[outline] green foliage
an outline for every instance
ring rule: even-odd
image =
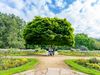
[[[35,50],[29,49],[25,50],[21,49],[6,49],[6,51],[0,50],[0,56],[5,56],[3,57],[7,58],[7,56],[25,56],[38,55],[46,54],[46,50],[42,49],[33,49]],[[1,57],[1,59],[2,59],[2,58]]]
[[[12,14],[7,15],[7,14],[0,13],[0,48],[12,48],[10,47],[15,48],[19,48],[24,47],[24,41],[22,37],[22,30],[24,24],[25,26],[25,22],[17,16],[16,16]]]
[[[75,61],[77,63],[86,67],[91,68],[98,70],[100,70],[100,64],[99,66],[100,60],[96,59],[97,58],[93,58],[88,60],[84,59],[80,59]]]
[[[100,71],[97,70],[92,68],[86,67],[83,66],[75,62],[75,60],[65,60],[65,63],[72,67],[74,69],[88,74],[93,75],[100,75]]]
[[[56,49],[59,50],[69,50],[71,48],[68,46],[56,46]]]
[[[100,52],[98,51],[81,51],[75,50],[77,51],[64,50],[60,50],[58,51],[59,55],[74,56],[100,56]]]
[[[98,41],[95,41],[94,45],[95,49],[96,50],[100,50],[100,41],[96,40]]]
[[[73,32],[74,30],[71,26],[71,25],[66,19],[52,18],[44,17],[44,18],[37,16],[38,17],[34,17],[36,18],[32,20],[34,21],[29,22],[26,26],[24,30],[24,35],[23,33],[24,37],[24,38],[26,42],[26,46],[27,44],[32,45],[64,45],[73,46],[74,44],[74,36]]]
[[[90,50],[91,50],[95,49],[94,45],[95,41],[93,38],[88,37],[88,35],[81,33],[82,34],[77,34],[75,37],[76,48],[80,48],[81,46],[85,46],[86,47]]]
[[[88,51],[88,48],[84,46],[81,46],[80,49],[82,51]]]
[[[28,59],[31,61],[23,65],[13,68],[11,68],[7,70],[1,70],[0,73],[2,75],[10,75],[24,71],[34,68],[38,62],[38,60],[36,59]]]
[[[8,58],[10,59],[2,59],[0,62],[0,70],[7,70],[7,69],[15,67],[20,66],[28,62],[29,62],[29,60],[25,58],[21,59],[14,59],[10,58],[12,59]]]
[[[13,54],[12,52],[11,56],[26,56],[37,55],[41,55],[46,53],[46,51],[42,49],[42,50],[30,51],[31,50],[27,51],[29,50],[25,51],[17,51]]]
[[[89,59],[89,62],[92,63],[100,63],[100,60],[96,59],[97,58],[95,58]]]

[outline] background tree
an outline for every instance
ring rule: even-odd
[[[15,48],[19,48],[24,47],[24,41],[22,37],[22,29],[25,24],[25,21],[24,21],[17,16],[16,16],[12,14],[7,15],[7,14],[0,13],[0,48],[11,48],[9,47]]]
[[[76,34],[75,39],[76,44],[76,48],[81,48],[79,47],[84,46],[91,50],[92,50],[96,47],[94,47],[95,39],[88,37],[89,36],[83,33],[79,33],[81,34]]]
[[[52,18],[44,17],[44,18],[37,16],[38,17],[34,17],[36,18],[32,20],[34,21],[29,22],[26,26],[24,30],[24,38],[26,43],[26,47],[29,45],[49,45],[53,46],[57,45],[55,46],[65,45],[70,46],[74,46],[74,36],[73,32],[74,30],[71,25],[66,19]]]

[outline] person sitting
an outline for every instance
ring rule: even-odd
[[[51,48],[49,48],[48,51],[48,55],[52,55],[50,56],[54,55],[54,50]]]

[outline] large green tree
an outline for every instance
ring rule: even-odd
[[[95,39],[88,37],[88,35],[83,33],[79,33],[81,34],[77,34],[76,33],[75,38],[76,47],[79,48],[82,46],[84,46],[91,50],[93,50],[94,49]]]
[[[36,16],[32,21],[27,24],[24,30],[24,35],[23,33],[26,44],[26,46],[29,45],[61,45],[74,46],[74,30],[71,25],[72,24],[65,19],[55,18],[44,17]]]
[[[25,47],[24,46],[24,42],[22,36],[22,29],[25,24],[25,21],[24,21],[17,16],[16,16],[12,14],[7,15],[7,14],[0,13],[0,48],[12,48],[10,47],[15,48]]]

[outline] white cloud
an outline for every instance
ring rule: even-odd
[[[3,2],[0,2],[0,9],[1,7],[0,12],[6,13],[10,14],[9,13],[13,14],[12,13],[22,18],[27,21],[29,21],[33,19],[35,15],[36,16],[38,15],[43,16],[47,16],[51,17],[54,16],[54,12],[53,14],[48,8],[47,5],[44,4],[47,2],[51,3],[50,0],[36,0],[38,1],[34,0],[29,0],[31,1],[27,0],[26,1],[26,2],[21,1],[23,0],[10,0],[10,2],[14,2],[16,7],[17,8],[11,8],[10,6]],[[32,7],[32,10],[30,10],[26,7],[29,5],[31,5],[32,2],[36,5]],[[23,8],[25,10],[26,14],[23,12],[22,13]]]
[[[80,33],[83,32],[89,34],[89,36],[96,37],[100,37],[100,27],[99,29],[100,25],[100,14],[99,16],[100,12],[100,4],[95,4],[97,5],[93,7],[92,5],[91,7],[91,3],[95,1],[96,0],[86,0],[83,4],[78,0],[74,3],[75,4],[70,5],[69,9],[64,10],[62,13],[58,14],[58,16],[63,17],[67,17],[68,18],[70,22],[72,22],[73,25],[75,29],[76,33]],[[80,10],[83,9],[83,12],[80,13]]]
[[[7,13],[13,13],[18,16],[20,15],[19,11],[13,8],[11,8],[5,4],[4,3],[0,3],[0,12]]]
[[[62,0],[56,0],[56,6],[62,8],[63,8],[66,3],[67,2],[65,2]]]
[[[18,16],[19,16],[25,20],[28,21],[32,20],[34,17],[34,16],[38,15],[43,16],[53,17],[56,16],[62,18],[67,18],[72,24],[75,29],[75,33],[80,33],[84,32],[85,33],[90,35],[88,36],[96,37],[100,37],[100,14],[99,16],[100,12],[100,0],[78,0],[73,3],[74,4],[69,5],[69,8],[67,8],[61,12],[57,14],[54,14],[48,7],[46,3],[49,2],[47,3],[52,3],[51,0],[26,0],[26,2],[24,2],[21,0],[9,0],[15,3],[16,7],[17,8],[12,8],[8,5],[4,3],[0,2],[0,9],[1,7],[0,11],[6,13],[12,13]],[[63,2],[63,0],[56,0],[56,4],[55,6],[63,8],[66,3],[67,2]],[[32,6],[31,10],[30,10],[26,7],[32,3],[34,3],[34,6]],[[24,8],[26,12],[26,14],[23,12],[22,11]],[[94,4],[93,6],[91,5]]]
[[[25,6],[24,2],[21,0],[8,0],[15,3],[16,7],[16,9],[20,10],[24,8]]]

